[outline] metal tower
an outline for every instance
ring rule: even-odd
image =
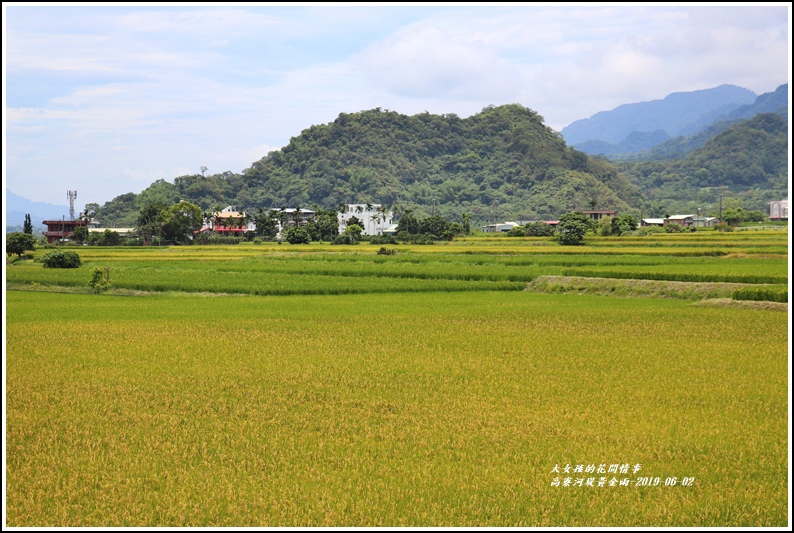
[[[74,221],[75,220],[74,215],[74,200],[76,199],[77,195],[77,191],[67,191],[67,198],[69,199],[70,207],[70,220]]]

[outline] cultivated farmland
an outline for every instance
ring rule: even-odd
[[[378,246],[254,246],[155,248],[78,248],[85,265],[78,269],[46,269],[32,260],[6,265],[7,523],[16,526],[782,526],[787,522],[788,311],[693,305],[694,289],[680,298],[614,297],[566,292],[564,287],[538,292],[536,280],[570,276],[618,287],[643,279],[661,283],[730,285],[757,295],[788,293],[788,250],[786,233],[750,232],[731,235],[702,233],[630,239],[593,239],[588,246],[565,248],[543,239],[474,238],[430,246],[397,246],[397,255],[377,256]],[[92,295],[86,285],[94,268],[109,268],[112,291]]]

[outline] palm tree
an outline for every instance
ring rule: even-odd
[[[467,214],[469,213],[463,213],[461,217],[462,225],[463,228],[467,235],[470,233],[470,227],[471,219],[470,215]]]
[[[297,204],[293,216],[294,223],[296,227],[300,225],[301,209],[301,208],[300,204]]]
[[[282,204],[280,208],[279,209],[278,217],[279,223],[279,232],[283,232],[285,228],[286,218],[287,216],[286,211],[286,207]]]

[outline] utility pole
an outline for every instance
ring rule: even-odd
[[[721,223],[723,222],[722,213],[722,207],[723,193],[721,190],[719,198],[720,202],[719,213],[720,224]]]

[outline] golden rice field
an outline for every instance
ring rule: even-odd
[[[53,273],[30,261],[6,266],[6,526],[608,526],[785,527],[788,522],[788,417],[789,329],[787,312],[696,306],[684,300],[537,293],[515,289],[511,276],[555,275],[555,269],[574,269],[568,249],[496,241],[407,248],[385,262],[366,247],[186,247],[177,250],[79,248],[85,267]],[[715,275],[787,276],[787,256],[741,251],[760,247],[761,237],[723,256],[635,255],[631,244],[611,259],[599,253],[597,244],[574,253],[584,269],[647,271],[685,272],[688,261]],[[264,295],[224,290],[248,278],[264,284],[270,271],[279,284],[361,283],[374,289],[359,293]],[[87,282],[94,266],[111,268],[111,281],[143,283],[146,274],[160,282],[182,278],[187,290],[87,293],[78,288],[79,272]],[[234,280],[216,286],[194,272],[202,267]],[[696,241],[669,241],[661,249],[698,250]],[[778,235],[766,235],[771,247],[788,247]],[[468,289],[447,290],[452,283],[471,284]]]

